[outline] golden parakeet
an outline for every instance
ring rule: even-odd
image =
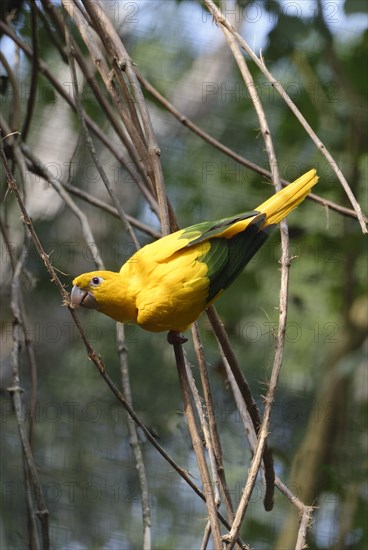
[[[175,232],[141,248],[122,266],[119,272],[95,271],[83,274],[74,279],[71,300],[74,307],[81,306],[98,310],[119,322],[135,323],[146,330],[154,332],[167,331],[182,332],[193,323],[204,309],[214,302],[242,271],[268,237],[272,229],[304,199],[318,180],[314,168],[271,197],[253,211],[212,222],[203,222]]]

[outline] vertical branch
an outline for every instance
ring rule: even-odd
[[[33,439],[35,422],[37,391],[37,366],[33,343],[30,337],[22,292],[20,292],[19,300],[20,314],[26,351],[30,373],[31,384],[30,397],[29,425],[28,432],[28,438],[31,450],[33,446]],[[1,219],[0,220],[0,229],[5,245],[11,266],[13,277],[16,267],[16,261],[8,235],[7,230]],[[28,240],[29,236],[26,231],[24,238],[24,246],[28,246]]]
[[[233,34],[224,26],[222,28],[230,48],[238,65],[240,71],[257,115],[268,158],[268,162],[270,167],[271,179],[273,181],[276,191],[281,190],[281,186],[277,160],[274,148],[270,129],[252,76],[249,70],[243,54],[242,54]]]
[[[251,391],[242,371],[232,348],[228,337],[214,307],[210,306],[207,310],[207,314],[221,349],[228,362],[230,368],[248,411],[256,434],[258,435],[260,431],[261,421],[258,409],[255,401],[252,396]],[[263,460],[265,469],[266,489],[264,500],[264,506],[266,511],[271,510],[273,506],[274,482],[275,475],[274,470],[272,452],[268,445],[266,440],[264,444]]]
[[[229,490],[227,484],[225,471],[223,463],[222,451],[220,439],[218,432],[214,409],[212,394],[210,386],[206,364],[202,342],[201,342],[197,323],[193,324],[192,329],[193,341],[198,363],[206,408],[208,415],[208,419],[211,441],[211,445],[213,446],[218,474],[222,490],[224,496],[226,509],[229,522],[233,522],[234,512]]]
[[[34,2],[30,1],[31,17],[31,24],[32,40],[33,50],[32,65],[31,82],[28,101],[27,102],[27,107],[25,119],[21,130],[22,140],[26,141],[29,131],[35,104],[37,91],[37,84],[39,68],[38,59],[38,48],[37,25],[37,8]]]
[[[24,424],[25,413],[21,395],[23,391],[20,381],[19,366],[19,357],[21,349],[22,329],[21,304],[20,291],[20,278],[22,273],[27,251],[27,247],[23,244],[23,248],[13,276],[11,291],[11,308],[14,316],[13,331],[13,348],[11,356],[12,376],[12,385],[8,390],[12,398],[23,456],[25,467],[25,481],[27,488],[27,505],[31,539],[33,542],[33,546],[38,546],[37,539],[37,531],[34,521],[36,515],[40,521],[41,529],[42,546],[43,550],[48,550],[50,546],[49,536],[48,511],[42,489],[29,440],[27,436]],[[30,494],[34,494],[36,509]]]
[[[287,221],[282,221],[280,226],[282,251],[281,262],[281,275],[279,305],[279,325],[273,367],[267,395],[265,399],[265,408],[261,426],[258,436],[259,440],[252,462],[247,482],[242,495],[235,517],[232,528],[226,540],[231,548],[241,526],[261,463],[269,429],[271,412],[282,362],[285,341],[288,301],[288,291],[290,260]],[[226,26],[222,25],[222,29],[239,67],[256,111],[268,155],[270,168],[276,191],[282,188],[278,171],[277,162],[270,131],[265,114],[252,77],[232,31]],[[219,11],[211,0],[204,0],[217,21],[221,23],[222,13],[219,19]],[[270,505],[273,498],[269,500]]]
[[[85,119],[88,127],[99,139],[125,169],[132,178],[137,184],[140,190],[148,201],[153,211],[158,212],[156,201],[152,196],[149,189],[145,187],[138,174],[143,173],[143,169],[139,160],[135,161],[136,166],[140,169],[139,173],[136,169],[132,167],[132,162],[129,161],[123,151],[117,149],[111,142],[111,141],[92,118],[85,114]],[[67,92],[65,87],[55,78],[44,61],[39,58],[39,70],[48,80],[50,84],[65,101],[76,111],[75,105],[71,95]],[[0,19],[0,30],[12,39],[22,50],[31,61],[33,57],[33,51],[26,42],[22,41],[14,31]],[[130,154],[136,155],[134,147],[131,146],[129,138],[126,139],[126,144],[122,136],[123,134],[121,127],[119,133],[119,127],[116,121],[116,115],[108,117],[114,120],[113,126],[126,147]],[[112,109],[107,110],[108,115],[112,115]],[[94,59],[97,65],[99,61]],[[9,133],[4,130],[4,134]],[[65,6],[67,8],[68,2]]]
[[[130,440],[130,444],[132,448],[138,473],[138,477],[142,502],[143,534],[143,550],[150,550],[151,546],[151,512],[147,479],[141,446],[139,441],[136,424],[133,418],[127,413],[127,422]],[[132,407],[133,405],[130,383],[126,341],[125,342],[124,326],[120,323],[116,323],[116,331],[121,374],[122,386],[124,395],[128,404]]]
[[[184,355],[186,372],[190,388],[196,408],[198,417],[200,422],[204,438],[206,448],[207,448],[212,475],[212,480],[214,488],[214,495],[216,507],[218,508],[221,502],[219,487],[219,483],[216,465],[216,460],[209,427],[208,418],[208,412],[207,407],[200,395],[196,386],[196,383],[192,373],[191,366],[188,361],[185,354]]]
[[[21,99],[19,91],[18,83],[15,75],[2,51],[0,49],[0,61],[3,65],[7,73],[8,78],[12,88],[13,98],[13,102],[11,111],[10,116],[9,126],[12,131],[19,131],[21,116]]]
[[[131,138],[128,131],[130,127],[130,121],[124,111],[118,91],[111,80],[111,74],[109,70],[100,46],[101,42],[98,37],[77,8],[76,10],[71,2],[64,2],[63,6],[65,10],[73,20],[79,31],[90,53],[91,58],[100,74],[102,78],[106,88],[110,94],[118,110],[122,121],[124,125],[120,123],[115,111],[102,93],[95,79],[90,73],[89,67],[82,54],[73,40],[71,40],[75,57],[99,104],[128,153],[131,160],[119,158],[119,161],[124,167],[135,182],[155,213],[158,213],[158,206],[152,194],[153,190],[152,183],[147,174],[143,163],[145,150],[140,156],[138,146],[143,142],[140,136],[140,144],[133,145]],[[56,23],[60,28],[60,22],[58,17],[48,0],[44,0],[51,11]],[[84,117],[88,126],[88,118],[84,112]],[[63,32],[62,25],[59,32]]]
[[[193,449],[195,453],[201,477],[206,500],[214,545],[216,550],[221,550],[222,546],[220,529],[218,524],[217,511],[213,489],[204,453],[201,439],[197,427],[189,389],[189,381],[187,376],[183,351],[181,343],[173,342],[176,362],[181,390],[183,399],[184,409],[192,441]]]
[[[314,507],[305,505],[295,494],[294,495],[276,475],[274,482],[275,486],[290,502],[297,510],[299,513],[301,518],[295,550],[303,550],[306,546],[306,539],[307,529],[312,525],[312,516]],[[230,386],[234,395],[234,397],[239,413],[241,419],[251,447],[252,451],[255,452],[257,445],[257,436],[248,411],[239,388],[224,352],[222,350],[222,357]]]
[[[207,449],[212,477],[212,481],[214,489],[214,499],[217,510],[221,503],[221,499],[218,473],[216,465],[216,460],[208,423],[207,416],[208,412],[205,404],[203,404],[203,400],[199,394],[191,369],[191,367],[184,354],[185,362],[185,366],[190,388],[196,408],[203,434],[206,449]],[[208,521],[205,528],[202,540],[201,550],[206,550],[211,532],[211,522]]]

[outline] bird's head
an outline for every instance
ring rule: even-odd
[[[80,275],[73,280],[73,288],[71,294],[71,303],[75,308],[80,306],[91,309],[95,309],[117,321],[122,322],[137,322],[137,310],[134,292],[129,292],[129,280],[121,275],[120,273],[108,271],[95,271]]]
[[[71,303],[75,308],[82,306],[90,309],[94,309],[103,311],[105,306],[109,304],[115,297],[119,274],[111,271],[95,271],[80,275],[73,280],[73,287],[71,293]]]

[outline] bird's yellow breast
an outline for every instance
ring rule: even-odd
[[[154,247],[155,243],[138,251],[121,269],[120,274],[124,279],[129,281],[129,293],[135,296],[135,302],[137,310],[137,323],[147,330],[155,332],[170,330],[183,331],[198,317],[205,307],[209,286],[209,280],[206,275],[208,270],[206,263],[200,261],[201,256],[208,251],[211,245],[207,242],[189,248],[176,250],[179,244],[169,234],[166,250],[163,254],[162,246]],[[175,250],[171,255],[167,253],[168,249]]]

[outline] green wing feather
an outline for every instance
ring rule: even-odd
[[[239,215],[210,222],[203,222],[184,229],[179,238],[185,238],[190,240],[186,246],[192,246],[208,240],[214,237],[218,237],[225,230],[232,225],[239,221],[251,218],[256,218],[251,223],[257,220],[261,217],[264,222],[265,216],[256,211],[251,211]]]
[[[205,241],[210,241],[211,246],[209,250],[197,259],[203,262],[208,266],[207,276],[210,280],[207,304],[211,302],[219,293],[230,285],[237,277],[267,239],[275,226],[260,229],[264,224],[265,216],[255,212],[251,212],[241,217],[221,220],[214,225],[208,224],[200,236],[190,241],[186,247],[191,247],[199,244]],[[241,219],[245,219],[253,216],[254,218],[250,224],[241,232],[229,239],[215,236],[222,233],[231,223],[235,223]],[[203,226],[206,224],[198,224]]]

